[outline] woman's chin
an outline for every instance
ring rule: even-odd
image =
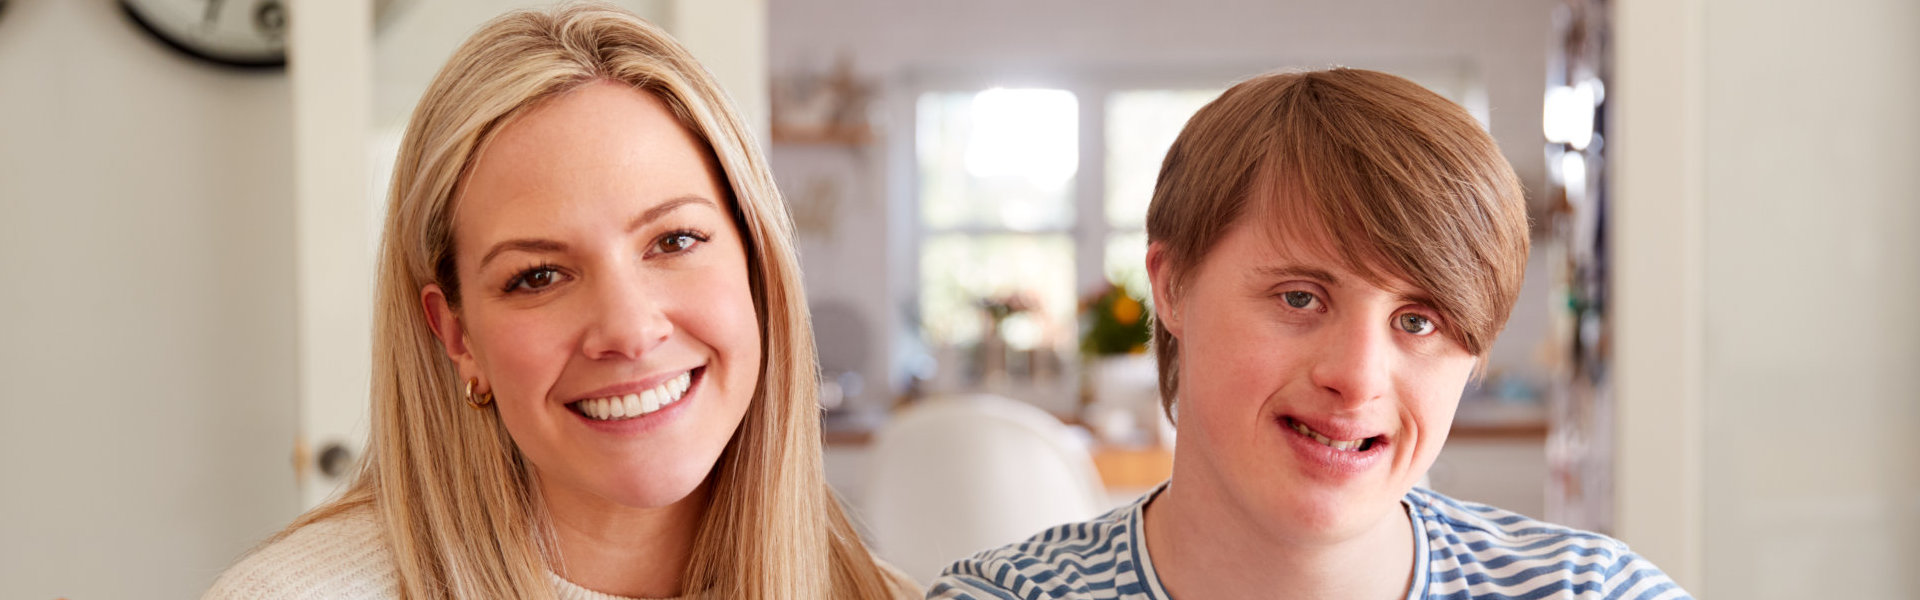
[[[600,495],[616,505],[634,509],[659,509],[675,505],[691,499],[704,503],[708,484],[706,475],[710,469],[692,473],[676,473],[663,477],[647,477],[631,478],[610,482],[600,490]]]
[[[606,467],[593,473],[577,473],[575,477],[554,477],[551,471],[542,470],[540,488],[550,507],[567,510],[561,506],[596,506],[602,509],[624,509],[651,510],[669,507],[693,499],[704,503],[711,465],[662,466],[657,465]],[[614,473],[620,473],[619,477],[609,477]]]

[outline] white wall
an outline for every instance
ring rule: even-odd
[[[1364,0],[1340,2],[1213,0],[1168,3],[1162,0],[906,2],[891,0],[787,0],[770,3],[770,64],[775,74],[825,70],[842,53],[852,59],[857,74],[885,85],[896,114],[909,81],[946,74],[1016,76],[1086,70],[1155,75],[1228,72],[1215,85],[1270,69],[1340,65],[1394,70],[1470,68],[1486,83],[1492,133],[1534,197],[1546,190],[1541,113],[1553,3],[1534,0],[1475,0],[1456,2],[1413,0]],[[899,280],[891,261],[917,259],[889,253],[888,239],[908,226],[889,205],[910,192],[889,188],[888,169],[911,171],[910,158],[889,157],[886,143],[908,139],[911,115],[885,114],[882,145],[868,148],[775,147],[771,157],[782,188],[799,211],[812,182],[827,178],[838,181],[839,211],[833,239],[803,236],[800,241],[810,297],[816,301],[844,301],[873,318],[866,404],[888,401],[886,357],[905,323],[902,310],[913,283]],[[1535,311],[1536,322],[1514,322],[1496,355],[1506,360],[1526,361],[1546,328],[1544,315]]]
[[[1705,36],[1705,466],[1705,575],[1713,596],[1722,598],[1911,597],[1920,579],[1920,442],[1920,278],[1920,194],[1914,176],[1920,148],[1920,5],[1908,0],[1863,0],[1842,3],[1807,0],[1715,0],[1708,3]]]
[[[1911,173],[1920,160],[1920,113],[1920,7],[1909,0],[1861,0],[1844,4],[1803,0],[1631,0],[1622,3],[1619,124],[1641,134],[1618,136],[1620,248],[1671,247],[1677,255],[1626,257],[1618,273],[1619,305],[1670,315],[1651,328],[1621,320],[1621,446],[1656,450],[1622,458],[1620,531],[1657,561],[1677,566],[1676,578],[1704,596],[1718,598],[1911,598],[1920,576],[1920,385],[1920,322],[1912,314],[1920,289],[1920,196]],[[1666,342],[1689,345],[1688,329],[1698,330],[1697,359],[1635,365]],[[1635,269],[1656,260],[1698,265],[1688,270]],[[1674,294],[1661,283],[1697,286],[1697,298]],[[1676,386],[1643,386],[1648,372]],[[1691,274],[1693,285],[1661,278]],[[1674,469],[1661,463],[1698,463]]]
[[[113,2],[13,1],[0,16],[0,288],[0,482],[0,598],[181,598],[197,596],[229,561],[291,518],[298,505],[289,464],[294,420],[291,169],[288,85],[284,75],[241,73],[189,63],[124,20]]]

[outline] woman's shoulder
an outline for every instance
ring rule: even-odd
[[[398,577],[379,522],[371,507],[363,505],[346,510],[300,527],[252,551],[219,577],[203,598],[209,600],[270,598],[277,599],[329,600],[398,598]]]

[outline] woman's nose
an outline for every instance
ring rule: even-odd
[[[596,287],[588,329],[585,334],[582,350],[587,357],[597,359],[636,359],[668,339],[674,327],[667,313],[667,296],[663,290],[649,285],[641,278],[624,278],[603,278]]]
[[[1394,346],[1387,318],[1375,319],[1361,319],[1324,330],[1310,374],[1315,385],[1331,393],[1346,405],[1358,405],[1385,395],[1390,388]]]

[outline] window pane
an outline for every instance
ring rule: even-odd
[[[929,229],[1000,228],[1022,231],[1063,230],[1074,223],[1072,191],[1078,164],[1078,109],[1075,95],[1063,90],[997,88],[979,92],[941,92],[921,95],[917,108],[917,149],[922,223]]]
[[[1145,215],[1165,153],[1188,119],[1202,106],[1220,94],[1222,90],[1133,90],[1113,93],[1108,99],[1106,130],[1106,217],[1115,228],[1139,228],[1144,226]]]
[[[1147,237],[1144,231],[1131,231],[1112,234],[1108,236],[1105,254],[1105,274],[1108,281],[1124,287],[1136,298],[1151,299],[1150,283],[1144,263],[1147,241]]]
[[[1008,347],[1018,350],[1041,348],[1071,348],[1075,337],[1074,257],[1071,237],[1065,234],[1018,234],[972,235],[948,234],[927,237],[921,255],[921,313],[927,341],[934,346],[972,346],[990,331],[994,311],[1001,319],[997,332]]]

